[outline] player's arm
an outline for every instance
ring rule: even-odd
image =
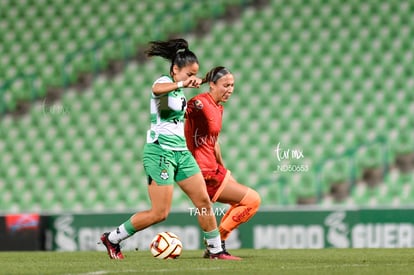
[[[215,144],[214,151],[215,149],[215,155],[217,163],[218,163],[223,166],[224,166],[224,163],[222,158],[220,146],[218,140],[217,140]]]
[[[154,84],[152,88],[152,92],[157,96],[168,93],[175,90],[183,87],[186,88],[199,88],[202,82],[202,79],[195,76],[190,76],[190,77],[185,80],[186,81],[172,82],[159,82]]]

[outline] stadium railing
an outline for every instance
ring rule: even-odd
[[[353,147],[349,148],[342,153],[328,156],[317,163],[307,172],[278,173],[271,179],[261,181],[260,186],[270,187],[276,184],[277,191],[272,199],[277,200],[278,205],[317,204],[322,204],[325,196],[333,192],[332,187],[336,185],[342,185],[338,192],[344,192],[341,197],[334,199],[334,203],[340,203],[350,197],[353,190],[360,181],[364,181],[364,172],[371,169],[378,170],[381,172],[381,180],[385,178],[390,168],[390,156],[388,140],[384,137],[380,136],[372,140],[361,143]],[[301,173],[301,184],[296,191],[293,178],[296,173]],[[369,186],[371,183],[365,182]],[[377,185],[372,184],[373,188]]]
[[[20,101],[25,100],[29,100],[31,101],[37,98],[38,94],[38,89],[35,84],[35,83],[38,78],[38,74],[20,74],[5,81],[0,87],[0,115],[4,114],[5,112],[9,111],[9,107],[7,106],[6,99],[6,92],[15,90],[21,96],[18,96],[14,93],[10,93],[8,102],[14,102],[10,104],[16,105]]]
[[[385,176],[389,168],[388,159],[388,147],[386,137],[377,137],[376,139],[358,145],[345,151],[344,153],[337,155],[328,157],[316,165],[314,172],[317,190],[316,191],[318,202],[321,202],[323,196],[326,190],[324,190],[325,180],[328,185],[337,182],[342,182],[348,184],[349,191],[354,188],[357,181],[361,176],[361,170],[371,167],[381,168],[384,176]],[[372,148],[381,150],[379,157],[381,159],[375,159],[375,156],[371,155],[366,156],[366,160],[362,163],[358,163],[358,152],[362,150],[368,150]],[[326,168],[330,162],[334,164],[341,164],[331,171],[331,174],[324,178],[324,173],[327,169]],[[375,146],[379,146],[379,148],[375,148]]]
[[[63,87],[66,89],[71,82],[75,82],[80,73],[89,72],[95,74],[99,73],[103,69],[105,68],[104,64],[108,62],[103,53],[102,53],[109,44],[118,44],[122,47],[116,50],[110,54],[120,57],[123,61],[127,61],[133,54],[131,42],[131,37],[126,34],[118,36],[110,36],[96,43],[91,47],[78,50],[68,54],[65,57],[62,66],[62,79]]]

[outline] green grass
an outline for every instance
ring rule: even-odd
[[[263,250],[243,249],[241,250],[231,250],[233,254],[243,257],[243,261],[233,261],[211,260],[201,258],[202,251],[185,251],[177,260],[159,260],[152,257],[148,251],[124,252],[126,257],[123,261],[109,259],[105,252],[0,252],[0,274],[49,274],[58,275],[62,274],[93,275],[120,274],[155,274],[159,273],[178,274],[292,274],[389,274],[397,275],[404,274],[414,274],[414,249],[332,249],[310,250]]]

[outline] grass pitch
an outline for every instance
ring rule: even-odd
[[[264,250],[242,249],[240,250],[230,250],[233,254],[244,258],[240,261],[231,261],[201,259],[202,251],[185,251],[177,260],[161,260],[153,258],[149,251],[125,252],[125,259],[121,261],[117,260],[110,260],[105,252],[0,252],[0,274],[85,275],[126,274],[155,274],[159,273],[178,274],[278,274],[383,274],[414,274],[414,249],[332,249],[310,250]]]

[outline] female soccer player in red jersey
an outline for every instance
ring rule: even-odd
[[[223,250],[225,251],[225,241],[233,230],[241,224],[246,222],[257,212],[261,202],[259,194],[254,190],[237,182],[231,174],[225,167],[221,154],[218,138],[222,127],[223,103],[227,101],[233,92],[234,86],[234,76],[227,68],[219,66],[208,72],[203,80],[203,83],[209,83],[209,91],[198,95],[194,97],[188,102],[188,106],[186,112],[185,133],[187,145],[199,165],[206,182],[208,193],[212,202],[219,202],[228,204],[231,206],[221,220],[219,228]],[[206,250],[205,257],[210,256]]]

